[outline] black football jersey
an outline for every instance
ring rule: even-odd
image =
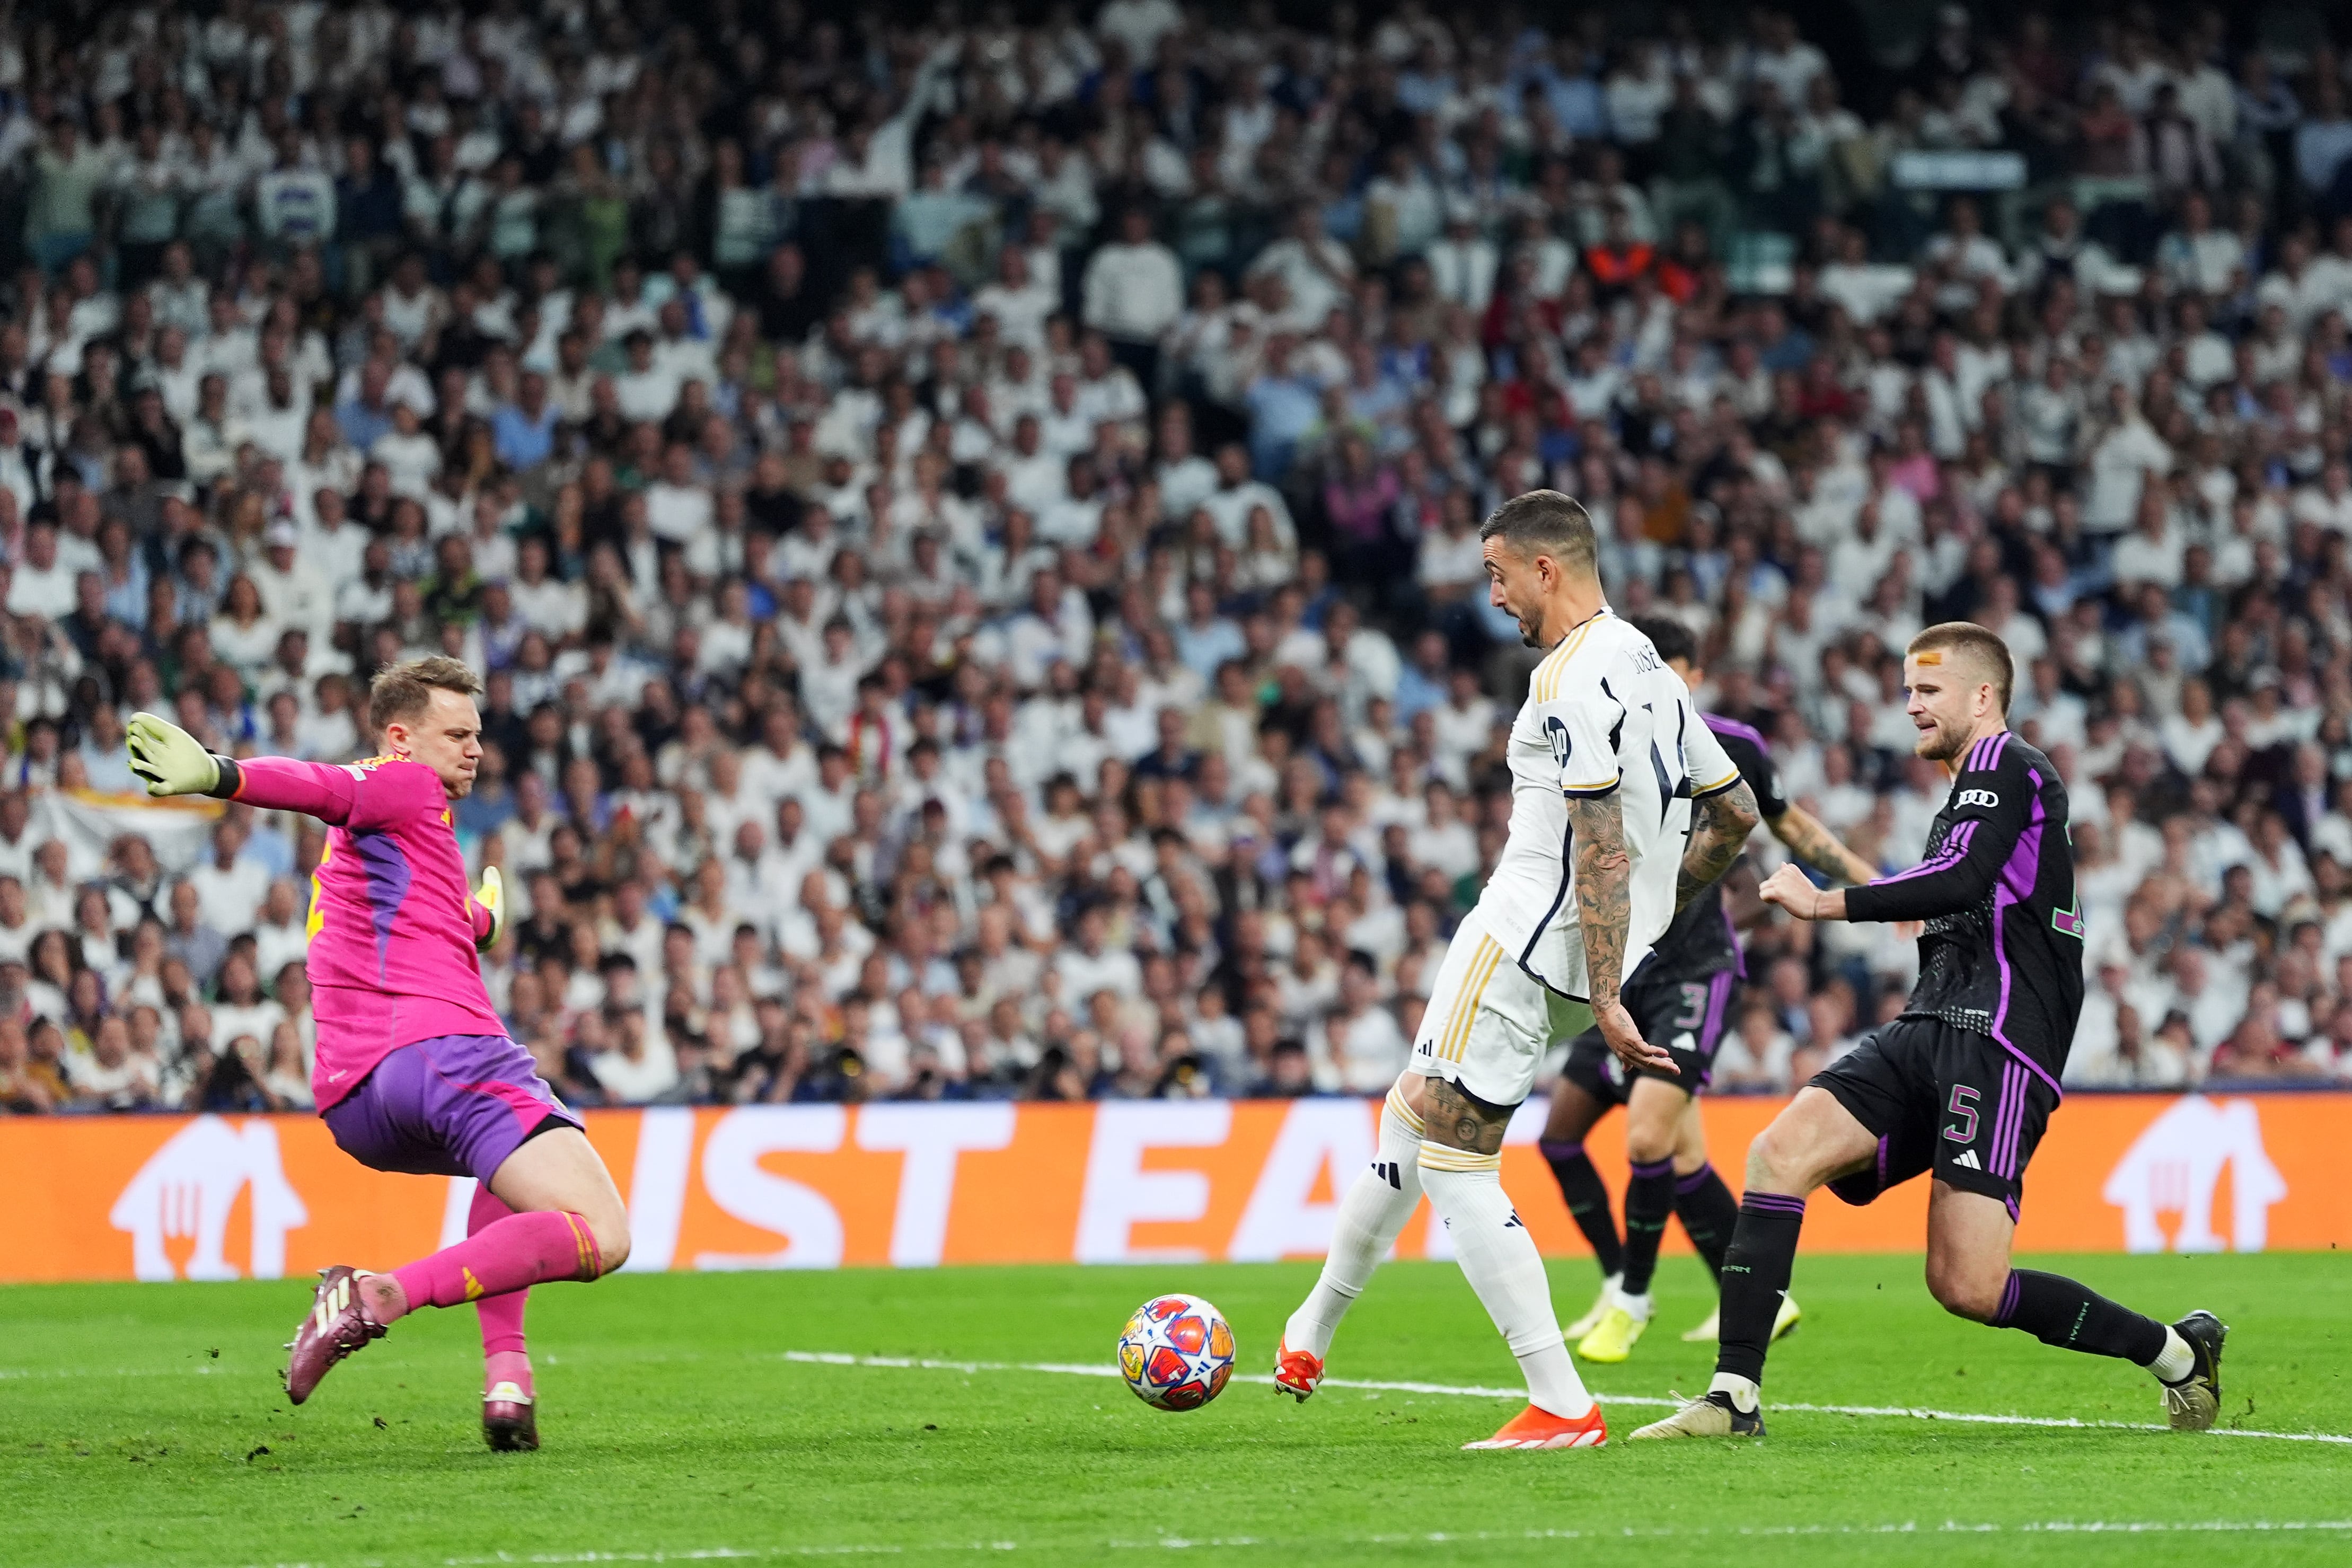
[[[1640,968],[1641,982],[1670,984],[1698,983],[1727,970],[1743,973],[1741,951],[1717,882],[1698,894],[1680,911],[1654,946],[1653,957]],[[1790,807],[1763,735],[1748,725],[1717,715],[1701,715],[1754,795],[1761,819],[1769,823]]]
[[[1921,920],[1920,972],[1905,1015],[1933,1017],[1990,1036],[2055,1089],[2066,1060],[2083,1000],[2083,928],[2071,850],[2066,788],[2048,756],[2006,731],[1976,742],[1964,756],[1927,839],[1927,858],[1920,865],[1845,893],[1847,917],[1858,921]]]

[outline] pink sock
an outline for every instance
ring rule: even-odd
[[[502,1351],[488,1353],[486,1359],[484,1387],[486,1394],[504,1384],[511,1383],[520,1388],[525,1399],[534,1395],[531,1366],[528,1355],[520,1351]],[[504,1301],[518,1300],[521,1292],[494,1300]]]
[[[489,1224],[464,1241],[391,1272],[405,1301],[396,1311],[386,1311],[380,1320],[386,1322],[421,1306],[448,1307],[522,1290],[534,1284],[557,1279],[593,1280],[602,1271],[601,1258],[587,1223],[578,1215],[560,1210],[511,1215]]]
[[[498,1296],[486,1296],[477,1302],[486,1361],[485,1392],[503,1383],[514,1383],[528,1398],[532,1394],[533,1385],[523,1326],[529,1291],[517,1290]],[[485,1185],[478,1187],[468,1216],[467,1236],[478,1234],[490,1225],[512,1215],[513,1212]]]

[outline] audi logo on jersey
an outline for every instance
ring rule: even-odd
[[[1990,809],[1998,806],[1998,795],[1994,791],[1970,788],[1960,792],[1958,798],[1958,805],[1962,807],[1978,806]]]

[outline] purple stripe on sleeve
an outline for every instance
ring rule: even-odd
[[[2004,731],[1994,738],[1985,765],[1988,771],[1999,766],[2005,753],[2006,748],[2011,737],[2011,732]]]
[[[1906,869],[1875,880],[1869,885],[1874,887],[1930,875],[1942,871],[1964,858],[1979,819],[1967,818],[1956,825],[1942,848],[1927,860]]]

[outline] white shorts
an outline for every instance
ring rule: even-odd
[[[1516,1107],[1529,1096],[1547,1049],[1593,1026],[1591,1007],[1555,993],[1526,972],[1487,930],[1475,911],[1458,928],[1437,974],[1406,1070],[1454,1082],[1475,1098],[1497,1107]]]

